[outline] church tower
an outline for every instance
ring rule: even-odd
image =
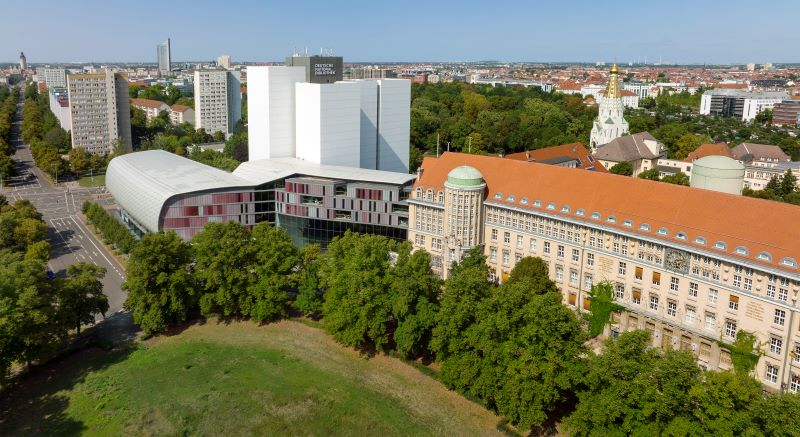
[[[624,106],[621,99],[619,73],[618,67],[615,63],[610,71],[609,83],[605,92],[605,96],[599,97],[599,113],[597,119],[594,121],[590,137],[590,145],[593,152],[599,147],[606,144],[614,139],[629,133],[629,127],[628,123],[624,118]]]
[[[27,65],[26,58],[24,54],[24,52],[20,52],[19,60],[19,64],[21,71],[23,71],[27,70]]]

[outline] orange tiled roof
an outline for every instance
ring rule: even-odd
[[[692,162],[697,159],[708,156],[724,156],[733,158],[733,154],[730,148],[724,143],[718,143],[716,144],[702,144],[694,151],[688,154],[687,158],[683,161],[688,162]]]
[[[590,157],[590,152],[580,143],[570,143],[528,151],[509,154],[504,157],[510,159],[529,162],[535,162],[553,165],[558,163],[556,161],[569,158],[580,161],[580,165],[576,168],[584,169],[588,169],[600,172],[608,172],[602,164],[596,163]]]
[[[183,105],[175,104],[171,106],[171,109],[175,112],[183,112],[189,109],[193,109],[191,107]]]
[[[148,99],[142,99],[136,98],[131,100],[131,105],[139,107],[157,108],[161,108],[163,104],[163,106],[169,106],[165,103],[160,101]]]
[[[551,215],[592,223],[676,245],[737,258],[797,275],[798,268],[782,264],[783,258],[800,259],[800,229],[796,225],[796,218],[800,212],[800,207],[783,203],[604,173],[590,172],[495,157],[447,152],[438,158],[426,157],[421,165],[422,173],[413,186],[437,191],[443,188],[448,173],[457,166],[468,165],[480,170],[487,185],[487,202],[546,212]],[[737,246],[747,248],[748,255],[736,253]],[[718,241],[726,243],[726,249],[719,249],[714,246]],[[761,252],[769,253],[771,260],[759,258]],[[667,235],[662,235],[657,232],[662,227],[666,229]],[[632,222],[630,228],[623,225],[627,219]],[[596,212],[600,214],[599,220],[590,217]],[[515,195],[515,201],[508,201],[509,194]],[[678,238],[679,231],[686,235],[685,239]],[[576,215],[579,209],[585,211],[583,216]],[[520,203],[524,197],[529,201],[527,205]],[[649,231],[639,227],[645,224],[649,225]],[[614,224],[607,220],[612,216],[616,218]],[[541,201],[541,207],[534,206],[535,201]],[[701,244],[697,238],[702,238],[707,243]]]

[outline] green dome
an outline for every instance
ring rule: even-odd
[[[447,184],[456,187],[475,187],[483,184],[483,178],[481,172],[474,168],[466,165],[464,166],[460,166],[455,168],[448,173]]]

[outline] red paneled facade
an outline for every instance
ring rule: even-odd
[[[207,223],[212,222],[224,223],[234,221],[251,228],[255,223],[254,192],[250,190],[219,193],[196,193],[176,197],[169,200],[162,211],[161,216],[161,228],[165,231],[173,230],[184,239],[190,239],[200,232]]]

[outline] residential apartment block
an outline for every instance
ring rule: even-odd
[[[81,147],[94,154],[109,154],[117,144],[127,150],[131,150],[130,107],[128,89],[127,75],[105,70],[99,73],[68,75],[68,98],[70,109],[72,148]]]
[[[241,94],[240,75],[239,71],[214,70],[196,70],[194,74],[195,125],[197,129],[203,129],[210,134],[222,132],[228,135],[232,134],[236,125],[241,118]]]
[[[57,87],[58,88],[67,88],[66,69],[55,68],[39,67],[36,69],[37,81],[39,83],[44,83],[49,88]]]
[[[589,289],[601,280],[613,283],[615,300],[626,309],[615,316],[605,335],[615,336],[622,331],[638,329],[650,330],[654,347],[692,351],[705,369],[731,369],[731,355],[725,345],[732,343],[740,329],[756,334],[763,354],[756,368],[756,375],[770,391],[800,391],[800,309],[797,305],[800,276],[797,260],[800,255],[800,236],[796,226],[797,206],[626,177],[492,157],[446,153],[439,158],[425,157],[409,203],[409,239],[417,249],[426,249],[432,256],[432,268],[445,278],[450,265],[472,247],[482,246],[491,270],[491,279],[505,281],[516,263],[526,256],[540,257],[548,264],[551,277],[562,292],[564,304],[580,312],[590,309]]]
[[[749,121],[754,119],[758,113],[768,109],[772,109],[776,104],[788,99],[788,94],[782,91],[776,92],[754,92],[737,89],[715,89],[704,92],[701,98],[700,115],[714,115],[718,116],[738,118],[745,121]]]

